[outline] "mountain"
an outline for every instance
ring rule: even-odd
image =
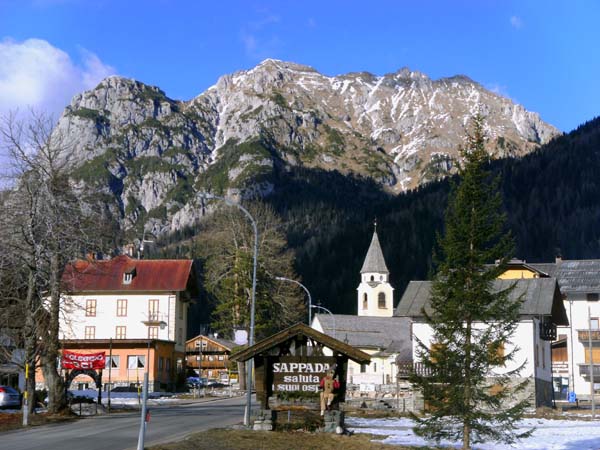
[[[194,99],[185,102],[172,99],[159,89],[137,81],[113,76],[104,80],[94,89],[77,95],[63,113],[55,130],[74,144],[69,158],[74,168],[73,175],[79,182],[93,185],[105,196],[126,229],[146,227],[158,235],[179,230],[193,223],[200,213],[195,199],[198,191],[208,190],[229,195],[274,195],[287,181],[284,174],[299,169],[313,170],[317,173],[335,172],[353,179],[369,179],[385,193],[397,194],[454,173],[467,121],[478,110],[486,116],[490,152],[499,157],[525,155],[560,134],[556,129],[512,101],[491,92],[463,75],[433,81],[425,75],[405,68],[380,77],[367,73],[351,73],[334,77],[326,76],[307,66],[268,59],[252,69],[221,77],[216,84]]]

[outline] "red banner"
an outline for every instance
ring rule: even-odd
[[[92,353],[86,354],[77,353],[66,350],[63,350],[61,362],[62,369],[104,369],[106,363],[105,352]]]

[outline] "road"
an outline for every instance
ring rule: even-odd
[[[120,413],[81,419],[74,422],[42,426],[0,434],[0,450],[7,450],[129,450],[136,449],[140,425],[140,413]],[[182,405],[156,406],[151,408],[151,420],[147,427],[145,446],[181,440],[191,433],[235,424],[243,421],[243,407],[245,398],[236,398],[194,403]]]

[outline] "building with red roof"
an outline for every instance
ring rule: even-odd
[[[173,389],[177,382],[184,379],[185,367],[185,348],[187,333],[187,315],[190,302],[198,298],[198,290],[192,260],[152,260],[134,259],[126,255],[121,255],[109,260],[78,260],[66,267],[62,279],[64,295],[64,312],[60,325],[60,337],[64,349],[80,353],[105,352],[107,357],[106,367],[102,373],[102,384],[105,391],[117,386],[138,386],[145,372],[149,372],[149,389],[153,391]],[[81,388],[94,387],[90,377],[78,376],[72,382]]]

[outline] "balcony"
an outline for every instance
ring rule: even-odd
[[[585,363],[580,363],[582,364],[578,364],[579,368],[579,374],[586,379],[590,377],[590,368],[589,364]],[[599,381],[600,383],[600,364],[593,364],[593,373],[594,379]]]
[[[168,322],[167,321],[168,319],[167,314],[155,312],[151,312],[153,313],[148,313],[145,320],[143,321],[144,325],[149,326],[166,326]]]
[[[413,363],[412,361],[400,361],[396,363],[397,367],[397,377],[402,379],[403,378],[408,378],[414,373],[420,376],[430,376],[432,373],[432,371],[420,362]]]
[[[578,336],[579,341],[585,343],[589,342],[590,332],[591,334],[591,340],[594,341],[600,341],[600,329],[592,329],[591,331],[587,329],[581,330],[577,330]]]

